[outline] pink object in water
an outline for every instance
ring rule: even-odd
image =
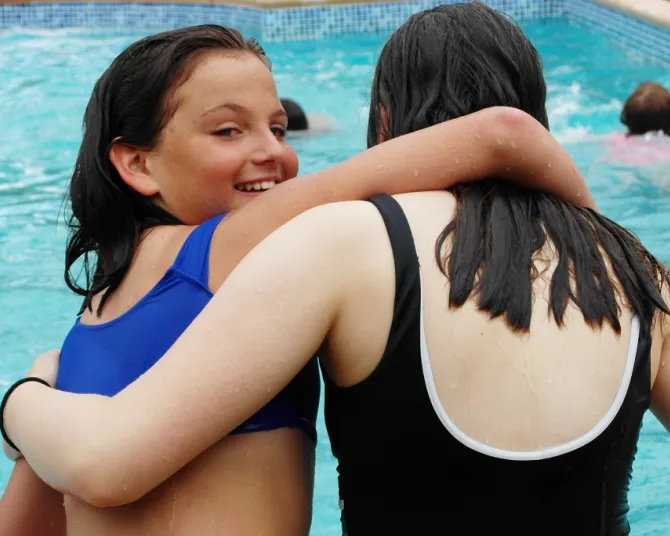
[[[614,133],[602,138],[606,146],[607,152],[600,160],[606,160],[610,163],[617,164],[640,165],[670,161],[670,137],[666,136],[660,133],[647,134],[642,136],[628,136],[624,133]]]

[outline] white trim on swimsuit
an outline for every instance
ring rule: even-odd
[[[445,411],[439,399],[431,366],[424,328],[424,319],[423,302],[421,298],[420,315],[420,346],[422,366],[425,383],[433,409],[445,428],[463,445],[482,454],[495,458],[518,461],[526,461],[546,459],[563,455],[578,449],[593,441],[606,430],[618,413],[622,406],[630,385],[636,358],[640,327],[638,316],[633,316],[627,358],[621,384],[615,398],[608,411],[592,429],[582,436],[562,444],[538,450],[519,452],[492,447],[471,438],[458,428]],[[421,289],[421,276],[419,275],[420,285]]]

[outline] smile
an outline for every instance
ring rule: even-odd
[[[235,185],[235,189],[239,191],[263,191],[268,190],[272,188],[276,185],[276,181],[259,181],[257,182],[248,182],[243,184]]]

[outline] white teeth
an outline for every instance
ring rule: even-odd
[[[260,182],[247,183],[236,186],[236,189],[243,191],[255,191],[268,190],[276,185],[276,181],[258,181]]]

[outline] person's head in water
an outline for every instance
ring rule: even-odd
[[[383,140],[396,137],[492,106],[512,106],[527,112],[548,128],[548,121],[545,103],[546,89],[540,57],[521,29],[504,15],[480,3],[465,3],[441,6],[415,14],[393,33],[383,48],[376,67],[373,81],[367,142],[369,147]]]
[[[638,86],[625,102],[620,119],[627,128],[629,135],[641,135],[651,132],[663,131],[666,135],[670,135],[670,92],[660,84],[652,82],[644,82]]]
[[[494,318],[503,318],[510,329],[521,332],[530,330],[534,280],[542,273],[535,263],[549,253],[558,262],[551,275],[549,309],[557,324],[562,325],[569,302],[580,309],[586,323],[595,328],[607,323],[620,333],[618,293],[627,301],[646,327],[650,325],[657,306],[665,307],[656,286],[664,269],[629,232],[597,213],[576,208],[542,192],[525,189],[505,182],[486,179],[452,188],[457,200],[456,215],[435,241],[436,261],[449,280],[449,307],[458,308],[472,297],[479,309]],[[489,107],[504,106],[519,108],[548,128],[546,89],[540,56],[516,23],[482,3],[474,2],[440,6],[415,14],[391,35],[380,55],[374,75],[368,129],[368,146]],[[604,257],[608,257],[617,277],[612,276]]]
[[[279,99],[268,59],[258,43],[246,39],[237,31],[216,25],[204,25],[159,33],[134,42],[116,58],[96,83],[85,112],[83,137],[69,189],[72,212],[66,256],[66,282],[71,289],[85,296],[85,307],[93,295],[106,288],[100,307],[121,281],[129,266],[141,233],[152,226],[180,223],[194,225],[242,206],[259,193],[297,174],[297,157],[284,140],[287,118]],[[86,281],[81,287],[69,269],[83,256]]]
[[[308,117],[300,105],[294,100],[287,98],[282,98],[281,103],[288,117],[288,124],[287,131],[307,131],[309,127]]]

